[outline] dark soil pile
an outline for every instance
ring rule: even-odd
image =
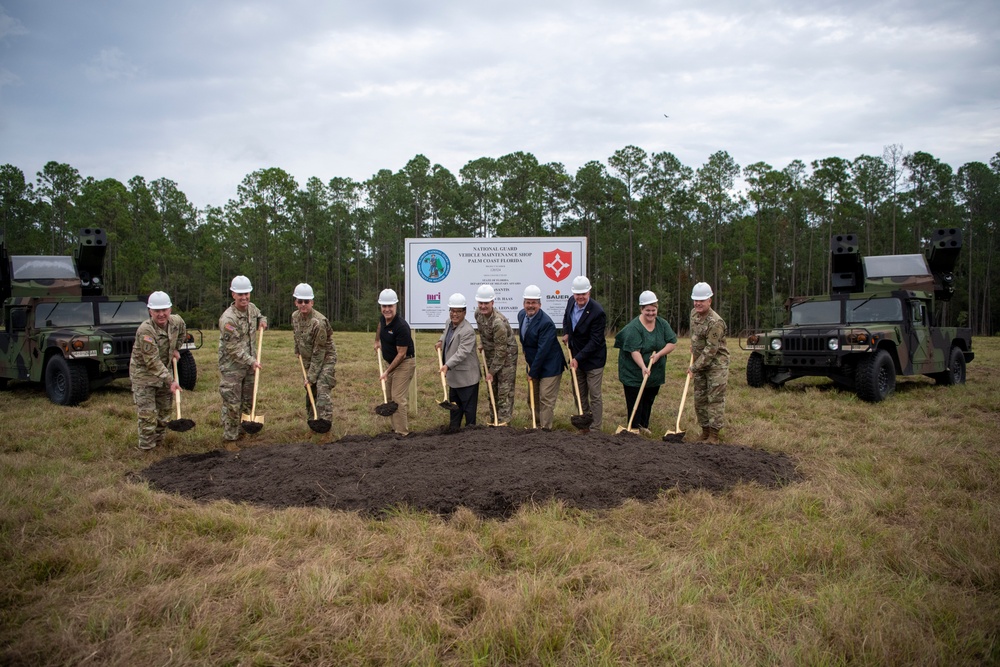
[[[778,486],[798,479],[794,460],[789,456],[741,446],[697,443],[665,443],[627,434],[529,431],[511,428],[471,427],[452,434],[435,431],[416,433],[404,438],[389,434],[373,437],[351,435],[333,443],[250,446],[238,452],[217,451],[171,458],[155,463],[140,474],[152,487],[203,501],[222,499],[278,507],[313,506],[375,514],[404,505],[448,516],[463,505],[483,517],[507,518],[526,502],[542,502],[553,497],[580,509],[614,508],[628,498],[651,500],[665,489],[725,491],[739,482],[755,482],[764,486]]]

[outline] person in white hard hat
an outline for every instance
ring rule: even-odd
[[[475,316],[480,339],[480,345],[486,359],[486,381],[492,384],[496,405],[498,424],[508,424],[513,417],[516,371],[518,352],[518,338],[514,333],[507,318],[495,308],[495,292],[490,284],[482,284],[476,292],[477,310]],[[488,419],[493,420],[492,413]]]
[[[572,283],[572,299],[568,300],[563,321],[563,342],[568,346],[571,355],[570,372],[576,373],[580,391],[581,406],[584,413],[590,413],[594,419],[590,428],[601,430],[603,410],[602,385],[607,356],[606,329],[606,315],[601,305],[591,297],[592,284],[586,276],[577,276]]]
[[[294,353],[300,357],[305,368],[307,377],[303,383],[310,385],[315,401],[318,418],[332,423],[333,410],[331,392],[336,385],[337,349],[332,337],[333,329],[326,317],[314,308],[315,295],[312,287],[306,283],[300,283],[294,288],[293,293],[296,309],[292,316],[294,344]],[[307,413],[311,417],[311,407],[307,394],[305,398]]]
[[[699,440],[717,445],[720,441],[719,434],[724,425],[725,400],[728,380],[729,354],[726,344],[727,327],[725,321],[711,308],[713,291],[707,282],[699,282],[693,287],[692,294],[693,308],[690,315],[690,332],[693,361],[688,371],[692,379],[692,388],[696,412],[702,431]]]
[[[523,295],[523,309],[518,313],[519,335],[528,371],[528,381],[532,383],[535,400],[536,422],[540,428],[551,430],[554,419],[554,410],[558,396],[562,373],[565,367],[565,360],[559,346],[553,321],[541,308],[541,289],[535,285],[530,285],[525,288]]]
[[[172,368],[173,360],[180,358],[180,349],[186,339],[186,324],[180,316],[171,314],[172,303],[166,292],[156,291],[149,295],[147,306],[150,317],[138,326],[130,359],[129,372],[138,418],[138,449],[149,450],[163,443],[166,427],[171,418],[173,396],[180,388],[174,377]]]
[[[616,336],[614,346],[619,349],[619,379],[622,383],[629,417],[638,402],[632,426],[637,427],[643,435],[651,435],[650,426],[651,409],[660,387],[665,381],[666,358],[676,347],[677,337],[667,320],[658,316],[658,299],[654,292],[645,289],[639,296],[640,315],[623,327]],[[646,382],[640,397],[639,392],[645,375]]]
[[[255,304],[250,302],[251,282],[246,276],[238,275],[231,281],[230,290],[233,302],[220,318],[219,323],[220,338],[219,349],[220,392],[222,400],[221,420],[226,448],[232,450],[242,433],[241,420],[243,414],[250,413],[253,396],[254,371],[263,367],[256,359],[256,342],[257,330],[267,329],[267,320]]]
[[[443,352],[443,364],[439,371],[444,374],[449,390],[449,400],[458,406],[458,410],[451,410],[449,430],[453,432],[461,428],[463,416],[466,426],[476,424],[480,374],[476,350],[476,333],[466,318],[467,310],[467,302],[465,296],[457,292],[448,299],[449,319],[441,336],[434,346]]]
[[[415,370],[415,350],[410,328],[407,322],[398,315],[398,296],[394,290],[387,288],[381,291],[378,298],[381,312],[375,338],[374,349],[379,350],[384,361],[388,364],[380,377],[380,381],[384,380],[389,401],[397,403],[398,407],[390,418],[393,431],[402,436],[408,436],[408,394]]]

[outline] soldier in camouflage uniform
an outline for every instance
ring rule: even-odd
[[[227,443],[227,449],[235,449],[234,443],[242,434],[241,423],[242,415],[251,412],[253,393],[254,370],[263,367],[256,360],[256,339],[257,329],[267,329],[267,320],[250,300],[251,282],[246,276],[239,275],[234,278],[230,287],[233,303],[219,319],[220,338],[219,351],[220,393],[222,400],[221,419],[223,430],[223,438]]]
[[[297,285],[293,293],[297,310],[292,315],[295,354],[301,357],[308,379],[303,381],[311,386],[316,405],[317,417],[332,422],[333,409],[330,390],[336,386],[336,375],[337,351],[332,336],[332,328],[326,317],[314,309],[314,292],[310,285],[302,283]],[[306,399],[308,412],[311,417],[311,406],[307,395]]]
[[[693,309],[690,316],[691,328],[691,344],[693,361],[688,371],[693,380],[693,390],[696,412],[702,431],[699,440],[711,443],[719,443],[719,433],[724,424],[725,399],[728,377],[729,353],[726,344],[726,323],[711,307],[712,289],[707,283],[701,282],[695,285],[692,292]]]
[[[489,285],[482,285],[477,289],[476,297],[478,308],[475,317],[480,337],[480,346],[484,353],[487,365],[486,380],[492,384],[496,404],[498,424],[509,423],[513,416],[516,369],[518,353],[517,339],[506,317],[494,308],[495,297],[493,288]],[[494,415],[489,415],[491,422]]]
[[[171,314],[171,303],[168,295],[162,291],[152,292],[147,302],[150,318],[141,323],[137,330],[129,367],[129,374],[138,415],[138,449],[151,450],[163,442],[165,430],[171,414],[173,392],[181,390],[172,372],[172,360],[180,357],[180,348],[186,337],[186,325],[180,316]]]

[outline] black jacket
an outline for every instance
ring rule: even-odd
[[[576,306],[575,299],[569,298],[563,320],[563,333],[569,336],[568,346],[573,357],[577,362],[580,369],[584,371],[594,370],[605,366],[607,357],[607,345],[605,336],[606,324],[606,315],[601,305],[592,298],[588,302],[575,329],[572,325],[572,312]]]

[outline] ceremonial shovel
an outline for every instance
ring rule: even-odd
[[[256,356],[257,366],[254,371],[254,387],[253,392],[252,407],[250,415],[242,414],[242,428],[249,434],[254,434],[258,433],[262,430],[264,417],[256,415],[256,404],[258,388],[262,342],[263,332],[263,328],[258,328],[257,356]]]
[[[298,355],[303,376],[306,383],[306,388],[309,400],[313,413],[313,419],[307,419],[307,423],[311,430],[317,433],[328,433],[331,427],[331,421],[318,418],[315,400],[313,395],[311,386],[308,381],[308,377],[301,355]]]
[[[375,411],[379,416],[389,417],[397,411],[399,405],[394,401],[389,401],[387,396],[386,381],[380,378],[384,372],[382,362],[382,356],[381,351],[376,350],[376,354],[378,361],[379,372],[384,403],[376,406]]]
[[[499,423],[499,419],[492,383],[487,379],[487,383],[490,400],[493,413],[493,421],[487,425],[491,426],[504,426],[508,423]],[[480,348],[480,353],[484,369],[484,379],[488,372],[488,367],[485,356],[485,352]]]
[[[179,387],[175,394],[176,409],[177,419],[168,422],[167,427],[172,430],[178,432],[185,432],[195,427],[195,422],[190,419],[181,419],[181,392]],[[178,383],[178,375],[177,360],[173,358],[173,365],[174,381]]]
[[[632,429],[632,424],[636,413],[640,403],[644,388],[648,379],[648,375],[644,374],[634,406],[627,427],[619,426],[616,431],[616,435],[627,431],[635,434],[639,434],[639,429]]]
[[[682,394],[682,398],[680,403],[675,430],[666,432],[661,440],[667,442],[684,442],[685,431],[680,430],[680,425],[691,378],[691,375],[686,373],[686,378]],[[693,365],[693,352],[688,366]]]
[[[450,401],[448,397],[448,392],[446,380],[444,372],[440,373],[444,397],[442,401],[437,404],[441,407],[452,411],[456,411],[460,409],[458,405]],[[436,348],[439,361],[439,368],[444,365],[442,351],[440,348]]]

